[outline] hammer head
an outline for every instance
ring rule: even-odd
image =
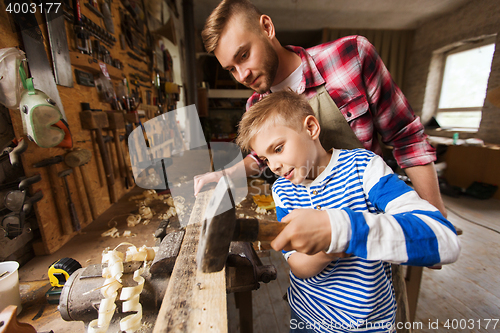
[[[108,118],[105,112],[82,111],[81,113],[80,111],[80,116],[81,124],[83,129],[90,130],[106,128],[109,126]]]
[[[66,164],[71,167],[73,168],[78,167],[87,163],[91,160],[92,154],[89,150],[77,148],[65,155],[64,159]]]
[[[64,170],[58,173],[58,177],[61,177],[62,178],[67,176],[71,174],[74,171],[71,169],[68,169]]]
[[[106,111],[106,116],[107,114],[109,126],[107,128],[111,130],[114,130],[121,129],[125,128],[125,121],[123,113],[120,112]]]
[[[201,230],[197,255],[197,263],[198,269],[205,273],[217,272],[223,269],[227,258],[231,241],[234,234],[236,219],[234,201],[230,187],[230,182],[225,175],[220,180],[215,189],[206,210]]]

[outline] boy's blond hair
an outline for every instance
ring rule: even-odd
[[[252,31],[258,31],[259,27],[260,18],[262,14],[257,7],[255,7],[249,0],[223,0],[212,12],[207,19],[203,30],[201,33],[202,38],[205,48],[208,53],[213,53],[217,47],[221,35],[230,19],[239,14],[243,14],[244,22],[240,23],[246,25],[246,27]]]
[[[304,119],[310,115],[314,116],[314,112],[312,108],[304,97],[296,93],[289,90],[285,90],[270,94],[254,105],[243,115],[238,127],[238,135],[236,142],[243,150],[248,151],[252,150],[250,143],[257,134],[267,125],[284,125],[298,131],[302,129]]]

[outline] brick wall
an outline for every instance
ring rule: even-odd
[[[416,30],[412,52],[407,73],[405,77],[405,94],[416,113],[422,117],[424,121],[430,118],[430,114],[422,114],[423,109],[428,109],[429,101],[426,101],[426,108],[424,108],[424,99],[433,52],[447,46],[464,40],[497,33],[496,46],[488,87],[490,89],[500,86],[500,4],[498,0],[474,0],[453,12],[426,22]],[[486,101],[483,110],[483,119],[478,134],[484,141],[492,143],[500,143],[500,108],[495,107]]]

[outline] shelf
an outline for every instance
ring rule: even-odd
[[[101,72],[100,63],[104,63],[95,59],[91,56],[74,51],[70,51],[70,59],[71,65],[80,69],[85,70],[92,73],[97,75]],[[111,79],[118,80],[122,80],[122,70],[116,68],[108,64],[105,64]]]

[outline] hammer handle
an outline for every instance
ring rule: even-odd
[[[70,219],[67,218],[67,211],[64,205],[65,200],[64,195],[60,188],[61,179],[57,176],[58,174],[57,168],[55,164],[48,165],[48,171],[52,193],[54,197],[54,201],[56,206],[56,210],[58,214],[64,235],[71,235],[73,232],[73,227],[71,223]]]
[[[96,136],[96,140],[98,144],[101,155],[104,168],[106,176],[106,180],[111,203],[115,203],[117,201],[116,194],[114,188],[114,181],[115,183],[113,172],[109,155],[103,138],[101,128],[95,129]]]
[[[84,182],[85,191],[91,211],[92,217],[95,220],[99,215],[97,209],[97,205],[94,198],[93,193],[94,193],[87,173],[86,167],[87,166],[83,165],[79,167],[82,176],[83,184]]]
[[[127,176],[125,167],[123,153],[120,141],[119,135],[116,129],[112,130],[114,138],[115,147],[116,151],[120,174],[122,178],[126,178]]]
[[[275,239],[278,234],[289,224],[276,221],[260,221],[257,219],[246,219],[238,218],[236,220],[235,231],[233,235],[233,241],[240,241],[247,242],[262,241],[269,242]]]

